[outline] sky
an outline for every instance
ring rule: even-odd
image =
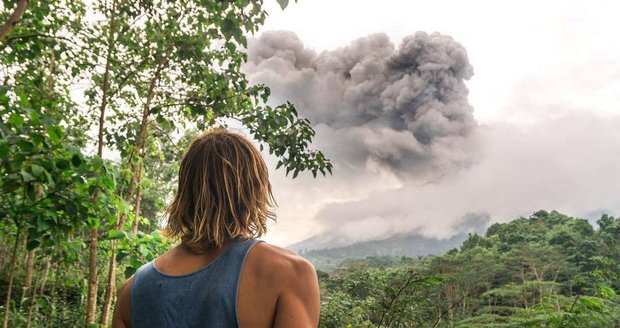
[[[620,6],[612,1],[435,1],[301,0],[282,11],[274,0],[265,1],[269,17],[261,30],[249,44],[249,62],[245,68],[250,81],[271,86],[274,101],[293,100],[302,116],[309,117],[317,133],[313,147],[325,151],[335,165],[334,175],[313,179],[310,173],[293,180],[274,170],[276,160],[268,156],[279,221],[271,226],[265,240],[284,246],[316,235],[329,236],[343,244],[386,237],[392,234],[412,230],[443,239],[458,231],[464,217],[487,214],[493,222],[502,222],[546,208],[594,220],[602,213],[620,214],[620,199],[616,191],[620,181],[620,44],[616,41],[620,23],[614,16]]]

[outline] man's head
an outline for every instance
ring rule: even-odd
[[[270,209],[275,203],[268,178],[268,171],[262,156],[249,140],[242,136],[228,131],[222,128],[214,129],[192,141],[190,146],[180,165],[178,190],[172,203],[168,209],[168,221],[165,231],[167,236],[180,239],[183,244],[194,252],[200,252],[209,248],[220,247],[229,240],[239,237],[260,236],[266,232],[266,222],[270,218],[275,220],[275,214]]]

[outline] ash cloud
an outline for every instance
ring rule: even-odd
[[[454,230],[461,233],[475,233],[480,235],[484,235],[487,229],[490,225],[491,219],[490,215],[487,213],[470,213],[472,212],[466,214],[458,220],[457,220],[453,226]]]
[[[463,82],[473,77],[473,69],[469,62],[465,48],[448,36],[419,32],[404,39],[397,49],[385,34],[375,34],[356,40],[349,45],[335,50],[318,53],[306,48],[294,33],[284,31],[264,32],[259,38],[250,40],[248,46],[248,61],[243,69],[253,83],[264,83],[269,86],[276,101],[290,100],[295,104],[301,115],[310,119],[317,131],[315,146],[323,150],[334,161],[336,172],[340,169],[351,174],[372,168],[388,171],[400,178],[414,178],[435,179],[470,164],[476,149],[474,134],[478,123],[473,119],[473,109],[467,101],[468,90]]]
[[[357,241],[373,239],[401,232],[416,231],[428,237],[447,238],[460,232],[483,233],[490,223],[508,221],[521,216],[528,216],[539,209],[554,210],[573,216],[598,219],[601,212],[616,216],[620,211],[620,201],[617,196],[616,187],[620,182],[620,151],[620,117],[601,116],[590,112],[582,111],[524,126],[505,123],[480,126],[482,155],[480,161],[467,170],[462,170],[439,182],[420,186],[411,184],[387,190],[369,192],[367,197],[341,201],[326,201],[313,218],[323,229],[320,234],[348,236]],[[365,222],[372,221],[376,229],[369,233]],[[308,181],[319,188],[323,181]],[[385,182],[376,180],[374,187],[379,188]],[[344,184],[351,183],[344,180],[339,181]],[[312,201],[322,199],[317,196]]]

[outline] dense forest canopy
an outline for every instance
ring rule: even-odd
[[[519,218],[511,222],[492,225],[484,236],[473,234],[459,247],[441,256],[412,257],[371,257],[361,260],[351,260],[330,274],[320,272],[323,302],[320,327],[591,327],[620,327],[620,219],[604,215],[598,221],[596,230],[584,219],[574,218],[555,212],[539,211],[527,218]]]
[[[39,327],[108,326],[117,286],[142,265],[171,247],[171,242],[160,235],[158,227],[175,184],[178,161],[192,135],[213,126],[237,122],[263,147],[279,160],[277,165],[294,178],[303,171],[324,175],[332,172],[332,164],[321,151],[309,148],[315,134],[309,120],[299,116],[293,104],[270,105],[270,89],[264,85],[250,85],[240,68],[246,57],[247,36],[256,32],[267,16],[260,1],[241,0],[149,1],[104,0],[74,1],[3,0],[0,4],[0,217],[0,291],[3,327]],[[471,234],[460,247],[438,256],[402,257],[377,256],[343,263],[332,272],[318,272],[322,290],[321,327],[542,327],[619,327],[620,219],[603,215],[595,229],[585,220],[543,210],[529,217],[491,226],[484,236]],[[284,9],[289,1],[278,0]]]

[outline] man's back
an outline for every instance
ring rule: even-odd
[[[177,192],[166,212],[166,225],[163,230],[166,237],[181,243],[141,269],[121,289],[115,309],[114,326],[119,328],[134,325],[138,327],[253,327],[317,327],[319,318],[320,299],[316,273],[310,263],[291,252],[256,240],[267,232],[267,221],[276,217],[273,208],[276,204],[272,192],[268,169],[259,151],[249,139],[218,127],[193,140],[182,160],[179,169]]]
[[[250,238],[246,241],[235,241],[215,250],[202,254],[193,253],[181,247],[176,247],[141,269],[121,290],[115,311],[113,327],[129,327],[131,322],[135,323],[132,327],[236,327],[317,327],[320,303],[316,273],[310,263],[291,252]],[[180,294],[179,288],[185,289]]]

